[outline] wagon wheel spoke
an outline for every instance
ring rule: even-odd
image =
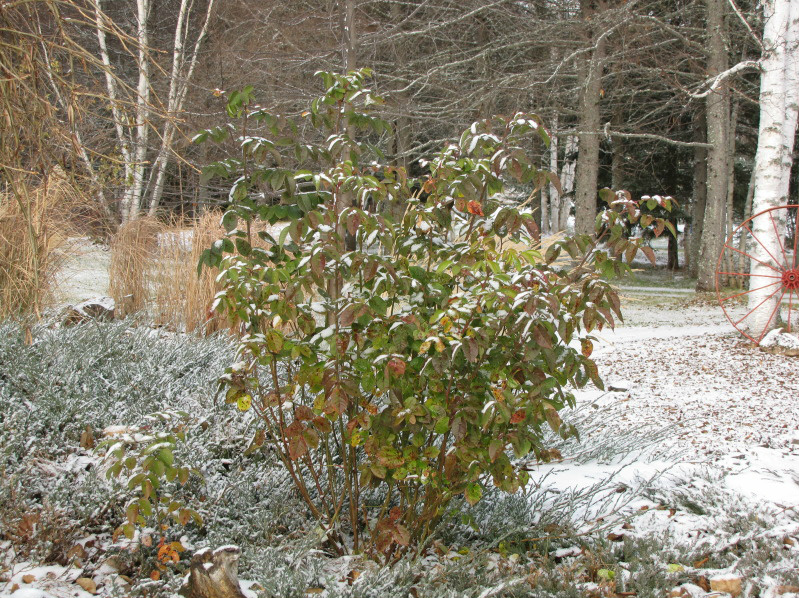
[[[775,258],[764,244],[760,240],[749,227],[744,226],[744,229],[748,231],[750,234],[764,250],[779,268],[779,261]],[[767,266],[782,273],[783,269],[779,269]],[[752,256],[747,254],[743,254],[752,259],[757,259]],[[758,260],[762,265],[768,265]]]
[[[727,244],[725,244],[723,251],[730,250],[739,254],[740,254],[749,259],[755,261],[764,266],[776,272],[781,274],[783,271],[767,263],[762,261],[754,256],[751,255]]]
[[[783,277],[775,275],[757,274],[737,272],[733,272],[719,271],[718,274],[730,275],[733,276],[756,277],[763,277],[776,279],[780,279]]]
[[[727,301],[765,289],[777,285],[781,285],[774,292],[778,292],[782,287],[782,282],[783,281],[779,280],[774,282],[755,289],[752,289],[745,291],[720,299],[721,302]]]

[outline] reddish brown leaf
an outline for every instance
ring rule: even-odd
[[[452,420],[451,430],[453,435],[456,440],[461,440],[466,434],[467,430],[467,426],[465,420],[461,416],[457,416]]]
[[[547,349],[551,349],[552,345],[550,337],[548,331],[542,326],[535,326],[532,330],[532,334],[535,341],[537,345],[543,348]]]
[[[647,246],[643,246],[645,247],[641,247],[641,251],[645,254],[650,261],[653,266],[657,265],[656,264],[656,260],[654,251],[651,247]]]
[[[299,434],[294,436],[289,437],[288,445],[289,447],[289,457],[293,460],[298,460],[308,452],[308,445],[303,435]]]
[[[332,430],[332,426],[329,420],[323,417],[317,417],[313,419],[313,423],[317,430],[324,434],[329,434]]]
[[[400,524],[396,524],[392,531],[392,535],[396,543],[402,546],[408,546],[410,541],[410,534],[409,530]]]
[[[361,223],[361,218],[360,213],[356,212],[352,212],[347,218],[346,224],[347,230],[350,235],[355,236],[359,227]]]
[[[467,206],[467,210],[469,214],[480,216],[485,216],[482,209],[482,205],[477,200],[473,200],[468,202]]]
[[[504,442],[496,437],[489,443],[489,447],[488,451],[489,453],[489,457],[492,463],[496,461],[499,456],[504,450]]]
[[[512,424],[516,424],[524,421],[526,417],[526,413],[524,409],[519,409],[513,413],[509,421]]]
[[[463,339],[463,349],[465,356],[468,361],[473,363],[477,361],[479,352],[479,348],[477,342],[472,337],[468,337]]]
[[[345,333],[343,334],[339,334],[336,339],[336,345],[340,354],[344,354],[346,350],[349,345],[350,340],[350,336]]]
[[[343,327],[347,327],[351,326],[355,319],[358,306],[354,304],[350,304],[345,307],[340,313],[339,318],[339,322]]]
[[[405,373],[406,369],[406,363],[401,359],[396,357],[392,357],[388,362],[386,368],[386,375],[390,372],[397,376],[401,376]]]
[[[333,415],[340,415],[346,411],[348,404],[348,399],[346,393],[339,387],[337,386],[332,388],[326,401],[324,410],[326,414]]]
[[[299,405],[295,407],[294,415],[296,420],[301,421],[308,421],[313,420],[316,416],[314,412],[308,407],[304,405]]]

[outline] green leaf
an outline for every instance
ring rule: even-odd
[[[235,241],[236,248],[242,256],[249,256],[252,252],[252,248],[250,244],[246,239],[242,238],[236,238]]]
[[[467,485],[464,495],[468,503],[473,506],[481,499],[483,494],[483,490],[480,484],[475,482]]]
[[[439,418],[436,422],[434,427],[434,431],[438,434],[445,434],[449,429],[449,421],[450,423],[449,417],[444,416],[444,417]]]
[[[229,210],[225,212],[222,218],[222,225],[227,233],[229,233],[236,229],[238,224],[238,216],[234,210]]]
[[[174,458],[173,454],[171,450],[167,448],[164,448],[159,451],[158,455],[158,459],[162,461],[166,466],[171,467],[174,462]]]
[[[248,394],[244,394],[239,396],[236,401],[237,407],[240,411],[245,412],[249,410],[251,406],[252,401],[252,397]]]
[[[280,353],[282,349],[284,344],[284,340],[282,334],[273,328],[269,328],[266,333],[266,339],[267,347],[270,352],[274,354]]]

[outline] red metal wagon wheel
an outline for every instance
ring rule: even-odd
[[[797,222],[799,205],[787,205],[771,208],[759,213],[744,221],[727,239],[718,260],[715,281],[718,300],[726,316],[736,329],[758,345],[768,330],[764,329],[760,334],[750,334],[748,323],[767,315],[766,323],[780,318],[786,309],[787,317],[783,319],[789,332],[797,327],[793,321],[799,309],[799,270]],[[764,291],[766,297],[751,309],[747,305],[745,315],[734,314],[731,308],[739,303],[738,298],[745,297],[757,291]],[[778,214],[780,210],[786,211],[786,229],[783,235],[779,235]],[[778,241],[778,250],[770,249],[766,235],[775,235]],[[725,287],[725,283],[736,283],[746,290],[740,291]],[[750,267],[753,262],[761,266],[756,273],[752,273]],[[770,300],[776,297],[776,302]]]

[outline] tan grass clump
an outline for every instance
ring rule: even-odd
[[[18,317],[33,313],[38,318],[52,296],[54,276],[63,258],[63,249],[74,232],[74,226],[69,216],[74,208],[88,201],[64,175],[63,171],[57,170],[41,184],[33,186],[26,182],[17,182],[14,186],[14,191],[0,194],[0,318]]]
[[[212,313],[210,309],[216,294],[221,288],[216,281],[217,272],[204,267],[198,278],[197,267],[202,252],[214,242],[224,236],[224,230],[220,224],[221,214],[217,212],[207,212],[187,227],[176,224],[163,230],[159,236],[158,258],[153,265],[151,273],[155,288],[154,299],[154,318],[157,323],[193,332],[206,334],[230,327],[228,323],[217,314]]]
[[[111,243],[111,255],[109,275],[109,292],[115,302],[116,315],[122,317],[143,311],[150,301],[151,292],[149,271],[158,253],[158,236],[164,227],[155,218],[143,217],[127,223],[120,228]]]

